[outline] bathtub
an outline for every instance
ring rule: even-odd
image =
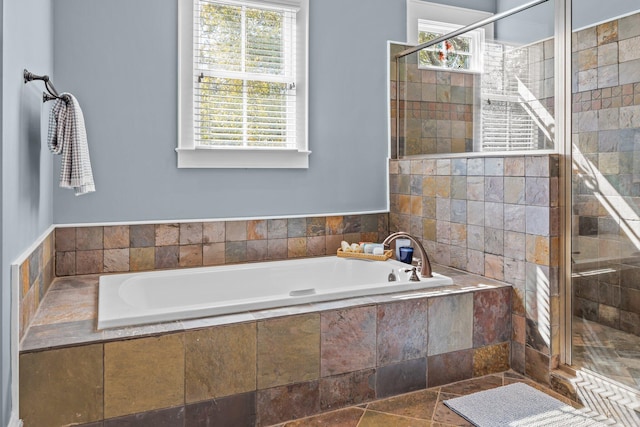
[[[420,282],[409,282],[410,273],[404,271],[408,265],[392,260],[382,262],[330,256],[300,259],[199,268],[101,276],[99,280],[98,329],[120,327],[228,314],[286,306],[370,295],[391,293],[453,284],[451,278],[434,273],[432,278],[421,278]],[[387,279],[393,271],[398,281],[391,282]]]

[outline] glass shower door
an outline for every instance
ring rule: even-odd
[[[577,369],[586,369],[635,389],[640,388],[640,71],[640,10],[601,22],[602,16],[597,17],[598,24],[591,24],[579,2],[573,1],[574,27],[582,27],[573,33],[572,50],[573,133],[572,138],[572,255],[571,259],[573,299],[572,338],[572,365]],[[638,9],[632,5],[628,2],[626,7]]]

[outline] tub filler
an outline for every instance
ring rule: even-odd
[[[330,256],[311,258],[175,270],[101,276],[99,282],[98,329],[111,328],[237,313],[300,304],[328,301],[361,296],[392,293],[452,284],[451,278],[434,273],[432,278],[420,278],[419,282],[409,281],[411,274],[406,271],[409,266],[394,260],[374,261]]]

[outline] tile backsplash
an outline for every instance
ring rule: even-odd
[[[175,223],[59,228],[55,231],[56,276],[66,276],[101,273],[139,271],[187,267],[196,267],[324,255],[335,253],[343,239],[351,242],[366,241],[381,241],[387,234],[387,214],[375,214],[254,220]]]
[[[335,253],[343,239],[352,242],[366,241],[381,242],[388,234],[388,213],[372,214],[245,220],[239,221],[178,222],[170,223],[75,227],[59,227],[45,237],[42,241],[20,266],[20,338],[23,337],[54,277],[90,274],[131,272],[190,267],[197,267],[325,255]]]

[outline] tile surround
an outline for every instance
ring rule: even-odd
[[[316,414],[320,412],[320,392],[318,379],[314,381],[277,387],[258,391],[257,396],[257,418],[256,425],[261,426],[266,426],[294,419],[301,418]]]
[[[321,255],[334,252],[339,246],[340,240],[360,241],[365,240],[380,241],[388,234],[386,214],[366,214],[341,216],[240,221],[233,221],[132,225],[96,227],[58,228],[55,232],[56,276],[67,276],[108,272],[142,271],[169,268],[194,267],[251,261],[272,260]]]
[[[375,331],[376,311],[374,306],[366,306],[361,308],[332,311],[321,314],[321,333],[320,348],[321,353],[320,374],[324,377],[376,367],[376,336]]]
[[[376,374],[376,370],[372,368],[323,378],[320,379],[320,409],[324,411],[351,405],[357,405],[371,401],[376,398],[376,389],[375,384]]]
[[[104,421],[99,427],[167,427],[182,426],[185,421],[185,407],[174,407],[170,408],[150,411],[142,413],[109,419]],[[81,427],[95,427],[92,425],[86,426],[84,425]]]
[[[434,298],[429,300],[428,315],[429,319],[428,326],[428,354],[429,356],[451,352],[473,347],[473,334],[474,330],[473,315],[473,295],[467,294],[463,296],[447,296]]]
[[[508,157],[481,157],[399,160],[392,160],[390,168],[391,208],[389,219],[389,232],[406,229],[419,221],[423,228],[414,231],[421,232],[423,243],[434,262],[451,266],[490,278],[502,280],[513,285],[513,295],[504,295],[485,305],[488,311],[512,304],[514,314],[494,313],[487,326],[502,338],[511,333],[511,318],[520,325],[536,312],[524,309],[541,298],[558,299],[559,238],[558,179],[558,155],[531,155]],[[461,322],[454,332],[441,334],[439,330],[429,331],[429,338],[435,345],[429,347],[429,356],[453,352],[469,346],[465,342],[472,339],[476,345],[478,338],[469,335],[471,319]],[[422,176],[423,209],[420,215],[402,208],[400,200],[412,191],[401,182],[414,180]],[[553,368],[551,354],[559,354],[559,342],[546,342],[544,346],[532,341],[520,343],[531,347],[549,362],[547,371]],[[524,374],[526,353],[515,345],[511,351],[511,366]],[[559,310],[549,314],[556,336],[560,317]],[[530,333],[542,326],[536,317],[527,322]],[[441,315],[444,319],[453,308],[442,309]],[[465,310],[461,310],[462,320],[467,316]],[[492,345],[489,340],[482,345]],[[462,340],[459,347],[455,340]],[[526,270],[533,274],[527,277]]]
[[[22,263],[19,268],[19,282],[20,286],[19,305],[19,338],[23,338],[28,327],[34,318],[41,302],[51,286],[56,274],[56,262],[54,252],[54,232],[51,232],[40,242],[31,254]],[[71,236],[63,234],[61,245],[75,245],[75,233],[72,239]],[[69,263],[69,259],[63,257],[60,261],[62,264]],[[73,268],[75,271],[75,264]]]
[[[256,392],[251,392],[191,404],[187,404],[184,409],[185,414],[184,419],[184,426],[206,426],[229,425],[240,427],[254,427],[256,422]],[[172,425],[183,426],[178,422]]]
[[[104,417],[109,418],[184,404],[185,362],[184,334],[180,333],[139,339],[104,343]]]
[[[503,372],[510,369],[510,346],[508,342],[502,342],[502,343],[490,346],[483,347],[474,352],[473,357],[473,377],[476,377],[496,373]]]
[[[198,402],[246,392],[253,392],[256,388],[256,323],[243,323],[219,328],[211,328],[185,332],[185,399],[186,403]]]
[[[447,353],[443,353],[428,357],[428,363],[431,368],[428,377],[428,387],[432,387],[462,380],[472,378],[473,374],[473,357],[474,351],[469,349],[465,349]]]
[[[474,296],[473,306],[473,347],[479,347],[486,346],[509,341],[512,332],[511,317],[511,290],[507,288],[502,289],[490,290],[472,295]]]
[[[341,240],[381,242],[388,234],[388,214],[374,214],[261,220],[201,222],[79,227],[58,227],[44,239],[20,266],[20,338],[23,338],[44,296],[55,277],[108,273],[132,272],[220,265],[233,263],[276,260],[309,256],[320,256],[333,253],[339,248]]]
[[[257,329],[257,387],[261,389],[319,379],[320,351],[320,317],[317,313],[297,316],[290,316],[258,322]]]
[[[419,358],[426,356],[428,329],[428,304],[422,299],[405,301],[389,304],[380,305],[377,309],[377,365],[382,366],[403,361]]]
[[[438,298],[439,288],[432,289],[433,295],[398,301],[389,296],[356,299],[356,305],[349,306],[348,301],[329,302],[307,307],[310,312],[295,309],[268,310],[252,314],[205,319],[94,332],[96,276],[59,278],[47,296],[43,310],[23,344],[31,346],[20,358],[48,357],[51,352],[66,350],[69,342],[79,349],[95,346],[96,354],[90,358],[100,364],[104,385],[104,425],[128,425],[134,421],[173,425],[232,419],[238,425],[270,425],[352,405],[365,404],[381,398],[426,388],[431,378],[459,378],[459,363],[444,372],[436,360],[428,359],[427,324],[438,327],[439,318],[429,316],[430,299],[459,299],[472,303],[468,311],[479,325],[487,324],[493,314],[481,309],[497,290],[510,289],[499,283],[436,266],[436,270],[452,276],[460,285],[442,288],[453,294]],[[470,323],[468,348],[458,351],[465,355],[464,378],[471,378],[476,372],[487,372],[503,365],[490,365],[486,355],[490,347],[474,347],[470,337],[487,332],[480,330],[474,332]],[[28,387],[21,388],[32,393],[45,393],[50,389],[44,364]],[[68,306],[68,301],[77,300],[79,296],[91,307],[81,310]],[[73,327],[65,341],[59,341],[63,330],[74,323],[84,328]],[[59,380],[61,385],[73,387],[75,379],[70,377]],[[510,335],[505,342],[493,347],[509,348]],[[100,417],[86,419],[86,423],[102,421]],[[27,415],[28,421],[43,414],[35,413]],[[477,359],[485,364],[478,369],[474,363]],[[62,311],[70,311],[68,317],[59,317]],[[482,306],[474,310],[474,300]],[[484,339],[488,342],[492,340],[490,333]],[[45,318],[55,323],[46,324]]]
[[[43,427],[56,427],[73,423],[85,423],[102,420],[104,416],[103,411],[103,383],[102,344],[92,344],[78,347],[72,347],[36,353],[24,354],[20,356],[20,417],[27,421],[27,425]]]

